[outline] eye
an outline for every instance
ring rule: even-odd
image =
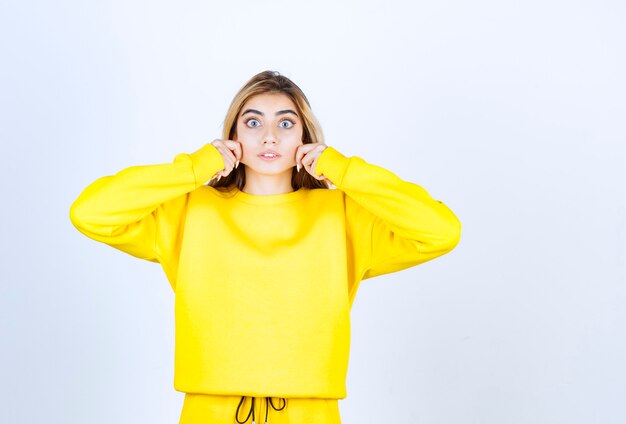
[[[250,120],[245,121],[246,125],[250,127],[257,127],[260,125],[259,121],[253,118],[249,119]]]
[[[292,121],[288,120],[284,120],[280,122],[281,129],[282,128],[290,128],[294,126],[295,125]]]

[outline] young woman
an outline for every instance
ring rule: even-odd
[[[322,132],[303,92],[288,78],[268,70],[255,76],[238,91],[226,115],[223,136],[190,154],[180,154],[169,164],[131,167],[95,181],[82,192],[69,211],[73,223],[83,234],[140,258],[160,263],[175,293],[175,389],[186,394],[179,423],[242,423],[246,422],[297,423],[340,423],[338,400],[346,396],[345,382],[349,357],[350,309],[361,280],[415,266],[452,250],[460,239],[460,224],[453,212],[421,187],[354,156],[349,158],[324,143]]]

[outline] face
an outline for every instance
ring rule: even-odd
[[[246,165],[246,179],[260,175],[284,175],[286,179],[291,177],[292,168],[296,165],[295,154],[297,147],[302,144],[303,128],[301,119],[294,104],[287,95],[279,93],[268,93],[254,96],[244,104],[237,119],[235,140],[240,142],[242,147],[242,156],[241,163]]]

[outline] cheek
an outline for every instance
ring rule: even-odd
[[[302,134],[301,132],[298,134],[294,134],[290,136],[286,143],[289,146],[287,150],[288,150],[290,156],[294,161],[295,164],[295,155],[297,150],[300,145],[302,145]]]
[[[300,127],[300,130],[295,132],[289,133],[288,137],[290,144],[293,143],[298,144],[296,145],[302,144],[303,135],[303,131]]]
[[[249,146],[254,143],[250,133],[246,129],[245,127],[241,127],[237,126],[237,131],[233,139],[239,142],[241,146],[243,156],[245,157]]]

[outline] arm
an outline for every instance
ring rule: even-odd
[[[77,229],[90,238],[110,245],[137,257],[153,261],[161,261],[164,252],[168,252],[177,243],[179,222],[186,205],[187,198],[186,194],[203,184],[218,171],[225,168],[221,153],[212,144],[208,144],[194,153],[177,155],[172,164],[167,164],[129,167],[114,175],[100,178],[87,187],[70,207],[70,219]]]
[[[425,189],[416,184],[405,181],[386,169],[368,163],[357,157],[346,157],[331,147],[327,147],[321,154],[315,167],[315,173],[326,177],[340,190],[346,194],[346,214],[348,235],[354,249],[356,278],[365,279],[411,267],[442,255],[452,250],[460,240],[461,224],[453,212],[443,203],[432,198]]]

